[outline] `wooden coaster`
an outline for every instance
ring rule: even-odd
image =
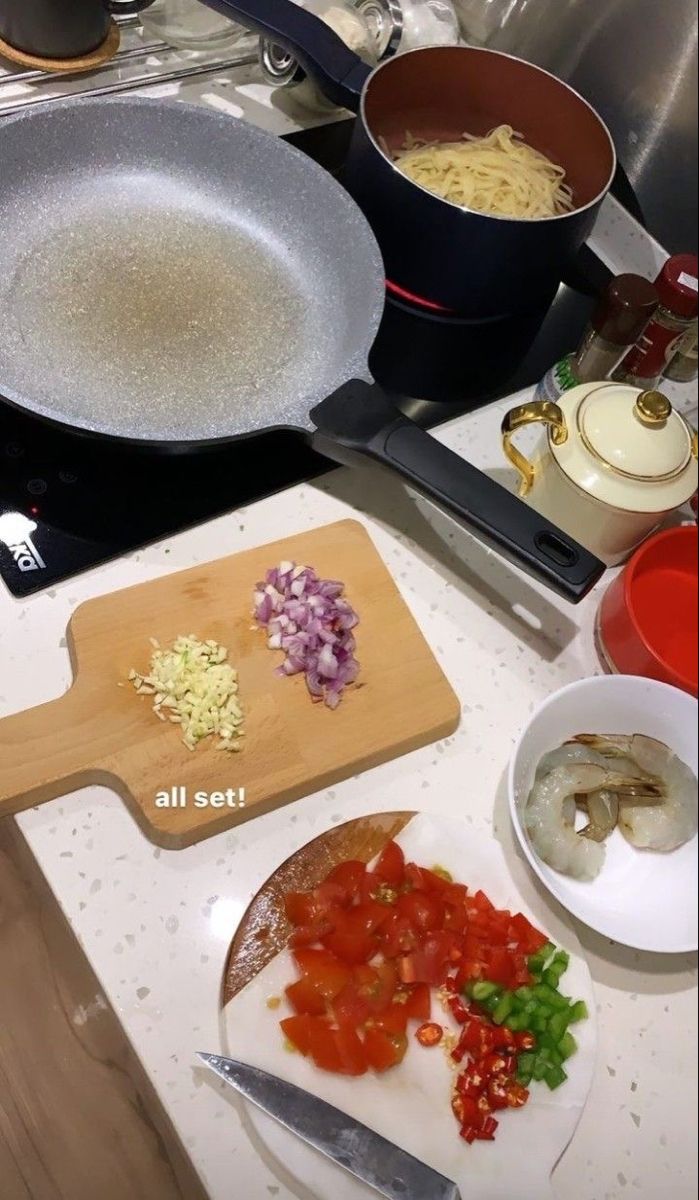
[[[0,56],[25,67],[41,69],[47,72],[72,74],[90,71],[103,64],[116,54],[120,43],[120,33],[117,24],[112,20],[107,36],[102,44],[85,56],[69,59],[58,59],[44,58],[26,53],[0,39]]]

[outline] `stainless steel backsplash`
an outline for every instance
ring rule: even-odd
[[[456,0],[464,36],[540,64],[569,82],[592,103],[609,126],[622,163],[634,187],[651,232],[671,251],[697,251],[697,0]]]

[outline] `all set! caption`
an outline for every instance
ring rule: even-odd
[[[245,788],[208,791],[198,790],[192,794],[191,799],[187,787],[183,786],[174,786],[169,789],[157,792],[155,798],[155,808],[185,808],[191,805],[197,808],[204,808],[209,807],[218,809],[229,808],[245,808]]]

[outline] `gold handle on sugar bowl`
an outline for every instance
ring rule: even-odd
[[[535,467],[514,444],[513,437],[517,430],[529,424],[541,422],[547,425],[554,445],[561,445],[567,440],[568,431],[564,414],[558,405],[550,401],[532,401],[511,409],[505,416],[501,426],[503,452],[522,477],[518,494],[523,497],[529,493],[534,483],[536,472]]]

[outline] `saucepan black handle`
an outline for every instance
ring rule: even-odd
[[[344,385],[310,412],[317,429],[312,441],[315,449],[335,461],[348,464],[367,456],[397,473],[416,490],[450,514],[486,544],[574,604],[580,601],[599,579],[605,568],[602,562],[510,492],[449,449],[400,413],[378,386],[355,380]]]
[[[372,68],[347,47],[340,37],[318,17],[290,0],[201,0],[205,5],[245,26],[286,49],[316,82],[325,96],[337,105],[357,111],[363,86]]]

